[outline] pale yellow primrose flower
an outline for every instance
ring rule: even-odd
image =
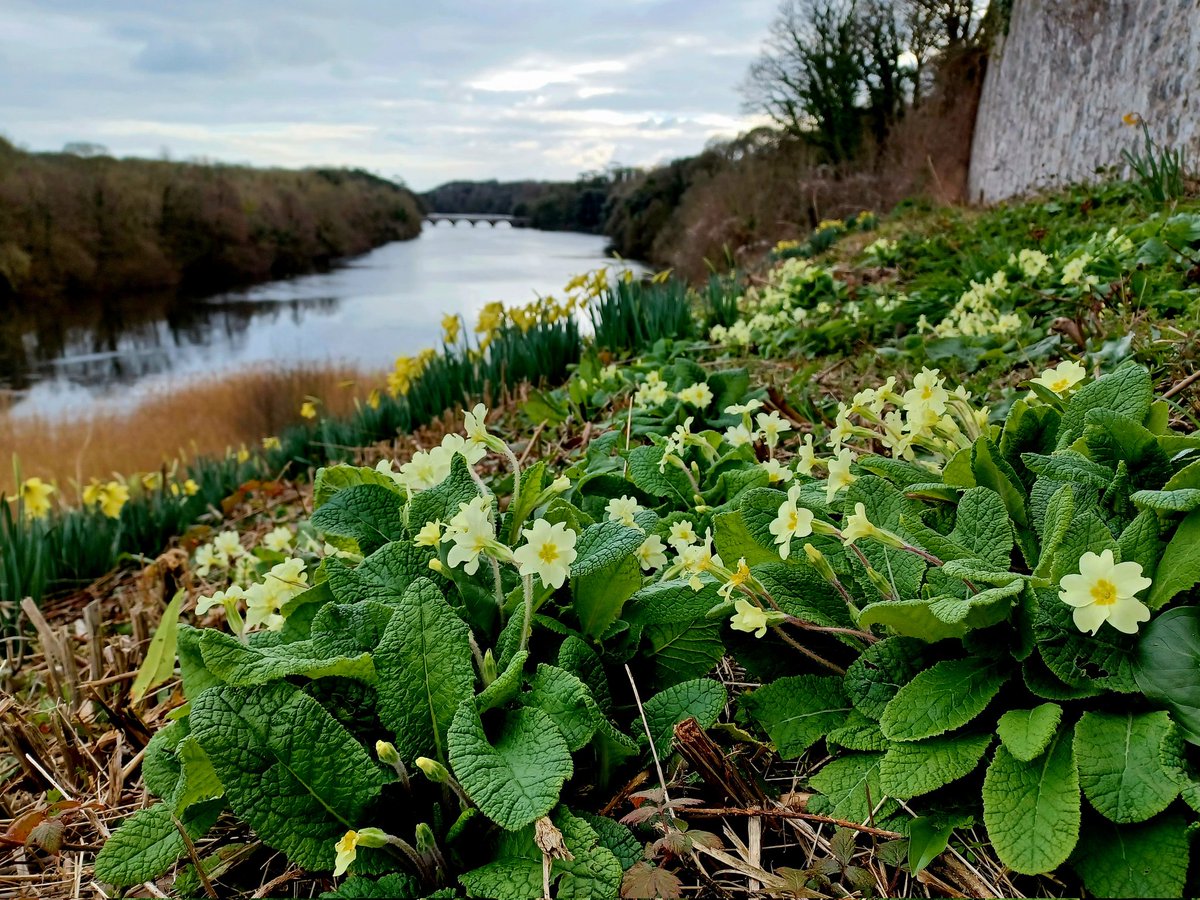
[[[418,546],[435,547],[441,542],[443,525],[439,520],[434,520],[426,523],[419,531],[414,540],[414,544]]]
[[[1115,563],[1112,551],[1106,548],[1099,556],[1089,550],[1079,560],[1079,574],[1067,574],[1061,579],[1059,597],[1061,601],[1073,607],[1073,621],[1080,630],[1095,635],[1105,621],[1121,633],[1132,634],[1137,633],[1139,624],[1149,620],[1150,612],[1146,605],[1136,598],[1137,593],[1151,586],[1152,581],[1142,575],[1142,565],[1131,561]]]
[[[196,610],[196,615],[203,615],[216,606],[222,606],[228,603],[233,604],[245,599],[245,593],[241,587],[236,585],[232,585],[224,591],[218,591],[208,597],[202,597],[197,601]]]
[[[794,477],[794,473],[775,458],[771,458],[764,462],[759,463],[759,468],[763,470],[767,473],[770,485],[780,482],[787,483],[792,481]]]
[[[619,498],[611,498],[606,506],[606,512],[609,520],[619,523],[628,527],[636,527],[635,516],[642,509],[635,498],[624,495]]]
[[[486,444],[489,437],[486,424],[487,410],[483,404],[476,404],[471,411],[464,414],[464,428],[467,434],[467,438],[473,443],[481,445]]]
[[[776,412],[760,413],[756,416],[756,423],[763,434],[765,443],[772,449],[777,446],[780,436],[784,433],[792,430],[791,424]]]
[[[246,628],[251,629],[265,624],[270,630],[277,630],[283,626],[283,618],[278,613],[285,602],[308,588],[304,561],[298,558],[292,558],[273,566],[261,583],[253,585],[245,591],[247,612],[245,620]]]
[[[781,504],[776,517],[769,526],[769,530],[778,545],[778,553],[782,559],[788,559],[792,538],[805,537],[812,534],[813,513],[806,508],[797,506],[801,489],[800,485],[794,485],[788,491],[787,500]]]
[[[681,552],[684,547],[694,544],[699,539],[693,524],[690,520],[684,520],[673,523],[670,527],[668,542],[677,552]]]
[[[752,444],[758,438],[758,433],[749,429],[744,425],[737,425],[728,427],[725,432],[725,438],[731,446],[738,447]]]
[[[1042,386],[1060,396],[1064,395],[1087,376],[1087,371],[1084,366],[1076,362],[1068,360],[1061,363],[1053,369],[1047,369],[1037,378],[1031,379],[1031,382]]]
[[[678,400],[701,409],[706,408],[712,401],[714,396],[706,382],[698,382],[682,390],[677,394]]]
[[[212,543],[217,552],[229,559],[236,558],[244,553],[240,538],[236,531],[228,530],[220,533],[213,539]]]
[[[731,619],[730,627],[735,630],[751,633],[757,638],[762,638],[766,633],[768,626],[768,618],[765,611],[751,601],[740,597],[735,602],[735,612]]]
[[[832,503],[835,495],[855,481],[856,477],[850,472],[850,468],[856,457],[854,453],[848,448],[842,448],[835,457],[827,462],[828,473],[827,486],[827,503]]]
[[[447,560],[451,567],[462,565],[464,571],[471,576],[478,570],[480,554],[495,543],[495,534],[490,518],[490,503],[487,498],[478,497],[468,503],[461,503],[459,512],[449,522],[442,540],[452,540],[454,545],[448,553]]]
[[[750,572],[744,557],[739,558],[736,570],[731,574],[729,578],[718,590],[718,595],[728,599],[734,590],[747,582],[750,577]]]
[[[293,536],[289,527],[285,525],[281,525],[264,535],[262,542],[262,546],[269,550],[282,553],[290,549],[292,544]]]
[[[763,401],[756,399],[750,399],[744,404],[737,404],[726,407],[724,413],[732,415],[742,415],[751,413],[763,406]]]
[[[370,848],[377,848],[385,846],[388,842],[388,835],[379,828],[365,828],[358,831],[348,831],[336,844],[335,866],[333,876],[338,877],[344,874],[356,858],[356,850],[358,846]]]
[[[562,586],[569,575],[570,565],[576,558],[576,533],[560,522],[552,525],[545,520],[537,520],[531,528],[523,529],[522,533],[526,539],[526,543],[513,552],[513,558],[522,576],[537,575],[544,585],[556,589]]]
[[[939,370],[923,368],[921,372],[913,378],[913,388],[903,394],[903,403],[907,411],[920,410],[930,410],[939,417],[945,412],[949,394],[942,385],[943,381],[939,376]]]
[[[843,544],[848,547],[861,538],[871,538],[883,540],[888,543],[892,543],[892,536],[887,534],[870,522],[867,516],[864,503],[859,502],[855,504],[854,512],[848,516],[841,532]]]
[[[804,442],[798,447],[796,466],[796,471],[802,475],[811,476],[816,459],[813,436],[810,432],[804,436]]]
[[[640,567],[645,571],[651,571],[664,566],[667,562],[664,543],[658,535],[649,535],[635,551],[634,555],[638,559]]]

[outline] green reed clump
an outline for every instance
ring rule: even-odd
[[[602,289],[589,307],[596,348],[618,353],[624,353],[651,346],[661,338],[681,339],[693,336],[696,323],[693,317],[687,286],[681,281],[669,279],[661,283],[630,282],[618,281]]]

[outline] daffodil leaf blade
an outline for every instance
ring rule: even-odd
[[[314,528],[326,534],[355,541],[363,554],[368,555],[389,542],[399,540],[405,535],[402,514],[403,501],[395,491],[385,485],[364,483],[350,486],[333,494],[322,507],[316,510],[311,519]]]
[[[396,734],[395,744],[403,760],[410,764],[418,755],[444,760],[447,731],[462,701],[474,697],[475,674],[468,627],[451,607],[433,582],[423,578],[416,581],[406,590],[389,622],[374,657],[377,671],[378,708],[381,721]]]
[[[725,687],[718,682],[705,678],[700,678],[674,685],[659,692],[644,702],[644,710],[650,734],[660,758],[670,754],[673,742],[675,726],[689,718],[695,718],[701,728],[712,727],[724,708],[727,701]],[[632,733],[639,736],[639,743],[644,745],[646,730],[639,716],[631,724]]]
[[[368,806],[376,799],[387,777],[361,746],[316,700],[283,681],[251,688],[224,686],[209,689],[193,702],[190,716],[193,732],[225,788],[229,804],[265,844],[285,853],[293,864],[315,871],[333,868],[335,841],[350,829],[365,824],[359,820]]]
[[[179,590],[163,611],[159,624],[152,638],[141,666],[130,689],[130,697],[133,702],[140,702],[147,692],[170,679],[174,672],[180,608],[187,591]]]
[[[841,678],[809,675],[797,675],[778,679],[745,695],[740,704],[767,733],[783,759],[795,759],[830,731],[844,724],[853,707],[844,690]]]
[[[1135,675],[1138,688],[1151,700],[1166,705],[1185,738],[1193,744],[1200,744],[1200,610],[1196,607],[1180,607],[1169,610],[1152,620],[1143,631],[1138,645]]]
[[[906,799],[926,794],[966,776],[975,770],[993,740],[991,734],[956,734],[930,738],[915,742],[893,743],[887,750],[880,764],[880,786],[888,796]]]
[[[186,842],[175,823],[170,803],[160,802],[140,810],[122,822],[96,856],[94,874],[98,881],[118,887],[130,887],[159,877],[186,852]],[[183,814],[180,821],[192,841],[199,840],[215,823],[224,804],[219,800],[198,804]]]
[[[1168,712],[1118,713],[1085,712],[1075,727],[1074,748],[1083,793],[1095,809],[1113,822],[1130,824],[1144,821],[1162,811],[1178,796],[1182,780],[1182,759],[1178,753],[1177,734]]]
[[[523,707],[506,713],[503,724],[494,742],[490,741],[473,703],[465,700],[458,708],[448,732],[449,760],[455,776],[469,797],[489,819],[507,830],[516,830],[547,814],[557,803],[563,784],[573,774],[573,764],[566,739],[547,713],[535,707]]]
[[[1154,574],[1154,582],[1145,601],[1152,611],[1160,609],[1180,593],[1193,587],[1200,581],[1200,554],[1195,550],[1200,544],[1200,508],[1188,513],[1177,527],[1159,561]]]
[[[997,734],[1005,748],[1019,761],[1028,762],[1042,754],[1057,731],[1062,715],[1062,707],[1055,703],[1045,703],[1031,709],[1019,709],[1006,711],[998,721]]]
[[[1079,774],[1074,761],[1070,732],[1059,731],[1043,755],[1030,762],[1017,761],[1003,745],[998,746],[984,779],[983,794],[984,824],[1000,860],[1018,873],[1033,875],[1053,871],[1069,857],[1078,840],[1081,818]]]
[[[1171,813],[1138,825],[1120,825],[1098,818],[1089,820],[1071,862],[1091,895],[1098,897],[1148,897],[1171,898],[1183,897],[1186,885],[1189,853],[1188,823],[1181,814]]]
[[[897,691],[884,710],[880,722],[885,737],[892,741],[914,741],[937,736],[961,727],[971,721],[983,711],[1010,675],[999,663],[986,659],[971,657],[963,659],[942,661],[922,671]]]

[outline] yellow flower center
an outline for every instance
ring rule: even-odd
[[[544,543],[537,553],[542,562],[549,564],[557,560],[559,556],[558,548],[552,543]]]
[[[789,515],[788,526],[788,531],[797,531],[799,522],[798,511],[792,510]]]
[[[1091,588],[1090,592],[1094,603],[1098,605],[1106,606],[1114,604],[1117,599],[1117,593],[1115,585],[1110,581],[1106,579],[1099,579]]]

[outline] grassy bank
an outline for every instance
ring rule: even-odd
[[[362,171],[325,169],[298,170],[264,169],[216,164],[25,152],[0,138],[0,303],[34,299],[67,302],[71,296],[123,294],[169,288],[200,293],[317,270],[392,240],[413,238],[419,234],[421,217],[418,201],[407,189]]]

